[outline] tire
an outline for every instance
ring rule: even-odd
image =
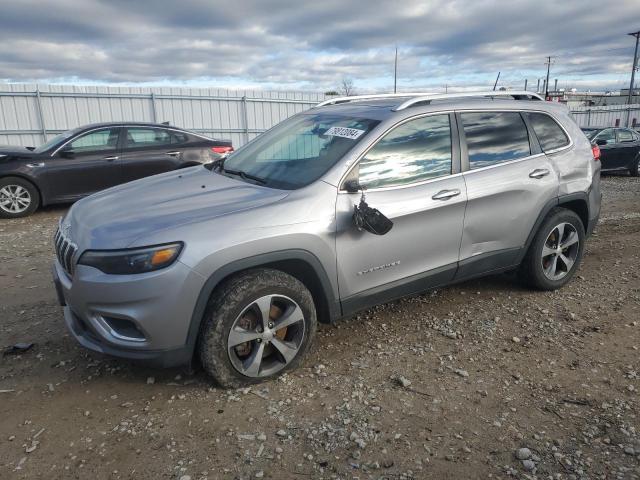
[[[555,290],[560,288],[570,281],[579,267],[584,252],[585,236],[584,226],[579,216],[573,211],[562,208],[554,208],[548,215],[536,234],[522,263],[520,272],[522,278],[530,287],[541,290]],[[561,237],[562,245],[557,246],[557,237]]]
[[[640,155],[638,155],[635,160],[633,166],[629,170],[630,174],[632,177],[636,177],[640,176]]]
[[[30,215],[37,210],[40,202],[40,196],[36,187],[30,182],[18,177],[5,177],[0,179],[0,218],[15,218],[24,217]]]
[[[222,387],[235,388],[258,383],[275,378],[285,372],[297,367],[313,343],[317,327],[317,319],[313,298],[307,288],[297,279],[281,271],[272,269],[256,269],[244,272],[226,281],[212,294],[205,312],[197,346],[197,352],[204,370]],[[233,346],[240,339],[247,341]],[[251,360],[260,360],[256,370],[256,362]],[[261,322],[267,316],[268,322]],[[270,312],[264,316],[261,312]]]

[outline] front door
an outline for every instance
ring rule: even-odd
[[[600,160],[603,169],[613,169],[618,168],[619,162],[618,153],[616,143],[616,135],[613,128],[609,128],[601,131],[593,140],[594,143],[598,143],[601,154]]]
[[[354,206],[360,202],[360,195],[340,190],[336,207],[337,231],[336,243],[340,294],[343,300],[343,310],[347,312],[426,289],[450,281],[454,275],[458,259],[466,199],[464,180],[459,173],[459,143],[451,128],[453,115],[439,114],[410,119],[395,127],[378,141],[364,156],[346,178],[358,180],[361,186],[366,188],[366,203],[379,210],[393,222],[393,227],[387,234],[380,236],[364,231],[358,231],[352,221]]]
[[[94,130],[81,134],[76,138],[70,141],[54,154],[50,161],[46,161],[46,170],[44,175],[49,193],[48,197],[54,201],[72,200],[116,185],[121,183],[119,150],[118,141],[121,127],[109,127]]]

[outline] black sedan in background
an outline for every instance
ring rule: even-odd
[[[582,128],[583,131],[591,143],[599,146],[601,154],[602,171],[629,171],[632,176],[636,176],[640,175],[640,133],[634,130],[626,128],[608,127],[603,128]]]
[[[144,177],[177,169],[211,162],[224,157],[233,151],[232,142],[214,140],[192,132],[163,124],[129,123],[92,124],[64,132],[39,147],[0,146],[0,217],[13,218],[29,215],[40,206],[55,203],[72,202],[92,193],[123,183]]]

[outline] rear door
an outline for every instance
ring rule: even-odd
[[[337,258],[340,273],[339,284],[345,310],[350,311],[372,303],[380,303],[400,295],[413,293],[452,280],[457,265],[466,199],[464,180],[459,173],[459,146],[453,114],[444,113],[411,119],[393,128],[372,146],[347,177],[358,181],[366,190],[366,202],[393,221],[393,227],[387,234],[380,236],[356,229],[352,220],[354,207],[360,200],[360,195],[339,190],[336,208],[337,234],[336,242]]]
[[[462,167],[467,190],[467,202],[461,246],[458,278],[467,277],[515,264],[540,213],[547,204],[558,196],[559,185],[558,174],[552,163],[541,151],[538,143],[519,112],[481,111],[457,113],[458,126],[461,134]]]
[[[617,164],[619,168],[629,168],[638,154],[640,146],[637,134],[628,129],[616,129],[617,147],[617,154],[618,162]]]
[[[595,136],[592,142],[598,144],[600,149],[601,155],[600,161],[603,169],[615,169],[619,163],[618,159],[615,130],[612,128],[608,128],[603,130]]]
[[[59,149],[52,154],[51,160],[46,162],[46,170],[44,175],[49,193],[48,197],[53,201],[73,200],[79,197],[99,191],[121,183],[119,139],[122,128],[117,126],[100,128],[83,133],[70,140]]]
[[[183,149],[180,145],[172,144],[172,135],[169,129],[158,127],[136,126],[127,126],[124,133],[122,157],[122,171],[123,181],[126,182],[176,169],[182,163]]]

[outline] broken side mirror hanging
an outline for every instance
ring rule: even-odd
[[[353,193],[360,191],[362,192],[359,204],[354,206],[353,220],[359,231],[365,230],[376,235],[383,235],[389,232],[393,226],[393,222],[378,210],[369,206],[366,201],[365,197],[364,188],[360,186],[356,180],[352,180],[347,182],[345,186],[347,191]]]

